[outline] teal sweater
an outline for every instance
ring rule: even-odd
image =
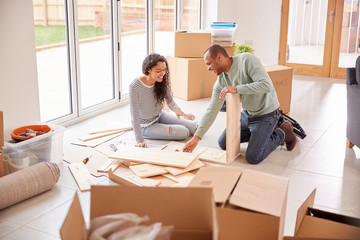
[[[275,110],[279,107],[279,104],[275,90],[271,80],[268,75],[261,62],[255,55],[248,53],[243,53],[232,57],[233,59],[233,63],[228,72],[224,72],[218,76],[217,80],[214,85],[210,103],[205,113],[200,122],[195,135],[202,138],[214,121],[225,99],[219,99],[219,94],[224,87],[231,86],[237,86],[237,92],[241,95],[242,109],[247,110],[250,115],[263,115],[271,112]]]

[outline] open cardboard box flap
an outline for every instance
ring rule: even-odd
[[[208,166],[206,167],[200,168],[196,175],[192,181],[189,185],[189,187],[209,187],[213,188],[214,198],[216,203],[222,203],[226,202],[234,187],[238,181],[241,174],[242,168],[240,167],[212,167]]]
[[[286,205],[286,199],[288,184],[288,179],[283,177],[273,175],[257,171],[247,169],[243,172],[239,182],[235,188],[233,193],[230,198],[230,204],[247,209],[254,211],[265,213],[271,215],[280,217],[283,213],[284,205]]]
[[[92,186],[91,191],[91,196],[90,219],[104,215],[129,212],[134,213],[140,216],[149,216],[150,220],[147,224],[156,222],[160,222],[164,225],[173,225],[175,228],[171,239],[217,239],[217,230],[215,204],[213,200],[212,189],[208,188],[173,188],[143,187],[143,188],[127,186]],[[63,239],[82,239],[83,230],[84,220],[78,198],[76,195],[70,208],[69,212],[61,229],[61,235]]]
[[[298,210],[295,231],[295,237],[299,238],[288,238],[291,239],[327,239],[360,239],[360,219],[355,218],[333,213],[313,208],[316,192],[315,188]]]

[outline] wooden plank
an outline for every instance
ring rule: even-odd
[[[124,132],[121,130],[117,130],[115,131],[111,131],[102,133],[92,134],[84,136],[82,136],[78,138],[80,141],[84,141],[84,142],[100,138],[107,136],[113,135],[119,133]]]
[[[88,191],[91,189],[91,185],[95,184],[92,178],[91,177],[90,173],[84,164],[85,163],[79,162],[81,163],[73,163],[68,165],[69,168],[81,192],[82,191]]]
[[[98,172],[106,173],[109,172],[109,168],[113,163],[113,162],[117,160],[114,159],[108,159],[97,169],[97,173]]]
[[[74,140],[71,144],[82,146],[89,147],[95,147],[99,145],[117,137],[125,133],[126,132],[121,132],[116,134],[107,136],[92,140],[88,141]]]
[[[226,133],[226,164],[229,164],[237,158],[240,154],[240,147],[241,129],[240,125],[241,107],[241,101],[239,93],[234,94],[228,93],[226,96],[227,105],[226,118],[226,129],[228,130]]]
[[[183,148],[185,145],[185,143],[174,141],[172,141],[168,143],[162,150],[171,151],[181,152]],[[202,152],[206,151],[207,147],[199,146],[197,146],[193,151],[193,153],[197,154],[201,154]]]
[[[159,185],[160,183],[160,181],[147,178],[143,178],[145,179],[139,177],[135,175],[130,175],[132,176],[127,176],[126,179],[129,179],[134,181],[142,186],[147,187],[155,187]]]
[[[197,157],[197,154],[192,153],[180,152],[163,151],[159,149],[143,148],[138,148],[134,149],[130,149],[118,151],[113,153],[108,156],[111,158],[128,160],[134,162],[148,163],[152,164],[175,167],[184,168],[188,167]]]
[[[195,174],[189,172],[185,172],[187,173],[184,173],[175,177],[176,179],[177,177],[178,182],[172,185],[172,187],[187,187],[193,179],[195,176]]]
[[[146,177],[148,177],[160,175],[167,174],[168,172],[165,168],[160,166],[149,164],[140,164],[136,165],[130,166],[129,167],[134,173],[136,175],[143,178]]]
[[[132,130],[132,128],[131,124],[123,123],[125,124],[122,124],[114,126],[110,126],[98,128],[91,129],[87,131],[89,135],[90,134],[95,134],[107,132],[116,131],[127,131]]]
[[[187,168],[183,169],[182,168],[166,167],[165,168],[171,175],[176,176],[186,172],[189,172],[193,170],[198,169],[206,165],[199,160],[200,159],[195,159]]]
[[[110,170],[108,173],[110,179],[113,181],[122,185],[131,186],[140,186],[140,185],[132,181],[129,181],[129,180],[117,175],[116,175]]]

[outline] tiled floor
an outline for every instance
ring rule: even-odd
[[[297,120],[306,131],[308,136],[303,140],[299,139],[296,148],[290,152],[280,147],[273,152],[265,161],[258,165],[249,165],[244,159],[233,162],[231,166],[240,166],[287,177],[290,179],[285,227],[285,235],[292,235],[294,230],[297,209],[314,188],[318,188],[315,203],[316,207],[330,211],[360,218],[360,148],[347,149],[345,145],[346,117],[346,88],[344,80],[304,76],[294,76],[292,97],[291,112],[290,116]],[[79,194],[85,218],[89,219],[90,192],[80,193],[74,180],[65,163],[60,163],[61,176],[59,181],[52,190],[1,211],[0,212],[0,239],[60,239],[59,231],[75,193]],[[67,151],[78,147],[70,144],[77,136],[84,135],[87,129],[103,125],[130,120],[128,105],[85,121],[67,128],[64,137],[64,149]],[[225,126],[225,113],[220,113],[214,124],[199,145],[217,147],[217,138]],[[202,99],[188,102],[177,100],[178,105],[186,112],[192,112],[199,121],[210,99]],[[94,179],[97,184],[106,185],[114,183],[104,177]],[[128,132],[122,137],[129,140],[133,139],[133,132]],[[246,143],[242,147],[242,153],[246,148]]]

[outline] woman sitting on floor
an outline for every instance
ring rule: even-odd
[[[171,93],[170,84],[168,64],[166,58],[158,54],[153,53],[146,57],[143,62],[142,67],[143,76],[138,77],[130,84],[129,88],[131,120],[138,147],[147,147],[146,143],[143,139],[183,140],[193,135],[197,127],[197,123],[193,121],[195,117],[193,114],[185,114],[177,105],[174,101]],[[176,116],[167,112],[162,110],[165,101],[170,109],[176,113]]]

